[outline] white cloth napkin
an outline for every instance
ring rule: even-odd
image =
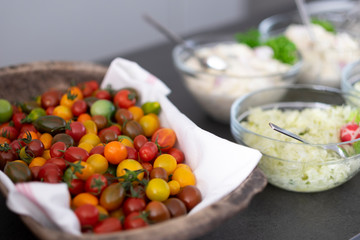
[[[245,180],[257,165],[261,157],[261,153],[257,150],[246,147],[218,137],[198,127],[175,107],[166,97],[171,91],[163,82],[133,62],[118,57],[111,64],[101,85],[101,89],[111,85],[114,90],[124,87],[133,87],[139,91],[142,102],[149,101],[158,101],[161,105],[160,119],[163,126],[172,128],[177,133],[177,146],[185,153],[185,161],[192,168],[197,180],[197,186],[201,191],[203,199],[190,213],[194,213],[217,201],[231,192]],[[59,229],[63,231],[75,234],[80,234],[79,224],[75,216],[69,207],[69,194],[65,184],[49,184],[36,182],[24,183],[14,185],[4,173],[0,172],[0,180],[9,190],[7,204],[10,209],[17,213],[31,216],[45,226]]]

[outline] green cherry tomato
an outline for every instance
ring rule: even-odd
[[[0,99],[0,123],[3,123],[9,121],[12,116],[13,112],[12,106],[9,101],[4,99]]]
[[[157,115],[159,114],[161,109],[160,104],[159,102],[145,102],[141,107],[144,112],[144,115],[151,113],[153,113]]]
[[[155,201],[159,201],[161,202],[167,200],[170,194],[170,188],[167,182],[164,180],[160,178],[155,178],[150,180],[146,188],[146,196],[151,200]]]
[[[97,115],[101,115],[106,117],[109,119],[113,116],[115,111],[115,107],[111,101],[104,99],[100,99],[102,100],[98,100],[91,105],[90,112],[92,116]]]
[[[31,123],[38,119],[39,117],[44,116],[46,115],[46,111],[42,108],[38,107],[39,108],[35,108],[20,122],[25,123]]]

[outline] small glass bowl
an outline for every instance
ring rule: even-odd
[[[347,158],[342,158],[333,151],[323,149],[324,146],[330,144],[305,144],[287,137],[281,134],[274,138],[273,137],[274,130],[268,126],[269,121],[281,121],[276,119],[262,119],[261,128],[261,132],[255,132],[246,127],[242,122],[247,121],[250,114],[251,109],[258,108],[265,110],[275,109],[284,110],[299,110],[307,108],[318,108],[322,109],[334,106],[339,106],[348,105],[355,109],[358,109],[359,98],[347,93],[342,92],[338,89],[324,86],[306,85],[294,85],[269,88],[257,91],[237,99],[233,104],[231,110],[231,131],[233,136],[238,143],[257,149],[262,152],[263,156],[259,163],[260,168],[268,178],[269,183],[286,190],[298,192],[317,192],[327,190],[343,184],[354,176],[360,170],[360,155],[356,154],[352,146],[355,142],[360,141],[360,138],[347,142],[337,142],[331,143],[342,147],[346,152]],[[286,121],[291,121],[289,117]]]
[[[185,86],[203,108],[209,116],[218,121],[224,123],[229,124],[230,120],[230,109],[234,100],[243,95],[256,90],[268,87],[291,84],[295,83],[302,64],[301,56],[298,57],[299,61],[295,64],[291,66],[288,71],[265,75],[255,75],[251,76],[245,75],[234,75],[223,72],[215,72],[190,66],[186,62],[194,55],[187,50],[186,46],[191,46],[195,48],[195,51],[202,51],[200,49],[216,47],[220,45],[231,44],[235,44],[234,35],[203,35],[197,36],[187,40],[186,44],[179,44],[174,48],[172,53],[174,65],[184,81]]]
[[[263,39],[264,40],[282,34],[286,35],[296,44],[303,58],[304,63],[299,76],[299,83],[322,85],[339,88],[341,80],[341,72],[344,66],[360,58],[360,37],[358,33],[360,28],[360,21],[358,15],[351,9],[357,9],[354,1],[333,1],[316,1],[306,4],[306,8],[311,18],[328,21],[334,25],[337,35],[341,37],[342,44],[337,44],[338,39],[333,38],[333,36],[328,36],[324,33],[319,33],[313,42],[310,41],[309,32],[293,28],[291,38],[285,33],[290,25],[303,25],[299,15],[298,11],[275,15],[265,19],[259,24],[259,30]]]

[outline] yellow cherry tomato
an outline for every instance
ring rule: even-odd
[[[93,166],[95,174],[96,173],[98,173],[102,174],[106,172],[108,168],[108,162],[104,156],[100,154],[91,154],[93,155],[89,156],[86,162],[91,165]]]
[[[60,105],[65,106],[71,108],[75,101],[83,99],[83,95],[81,90],[80,89],[79,87],[73,86],[74,87],[70,87],[66,93],[62,96],[60,101]]]
[[[170,194],[170,188],[167,182],[164,180],[160,178],[154,178],[149,181],[145,191],[146,195],[150,200],[157,201],[162,201],[160,202],[167,200]]]
[[[175,195],[179,193],[180,191],[180,184],[179,182],[175,180],[172,180],[168,182],[168,184],[170,188],[170,195]]]
[[[62,118],[67,121],[73,118],[73,115],[71,109],[69,107],[61,105],[58,105],[58,106],[54,108],[53,113],[53,115],[58,116]]]
[[[139,122],[144,132],[144,135],[148,137],[151,137],[155,131],[159,129],[160,127],[160,121],[157,115],[153,113],[150,113],[140,118]]]
[[[90,133],[97,134],[98,130],[96,123],[92,120],[85,120],[83,123],[84,126],[86,130],[86,133]]]
[[[99,201],[97,197],[89,193],[85,192],[84,192],[75,196],[72,201],[72,207],[76,209],[76,208],[85,204],[90,204],[96,206],[98,205]]]
[[[172,176],[172,180],[179,182],[181,188],[182,188],[188,185],[194,185],[196,184],[196,180],[195,176],[192,171],[186,168],[180,167],[175,170]]]
[[[132,159],[126,159],[122,161],[121,161],[118,166],[116,172],[116,176],[119,177],[124,176],[126,172],[125,169],[127,169],[133,171],[139,170],[143,169],[142,165],[137,161]],[[141,173],[137,175],[138,180],[142,180],[144,175],[144,172]],[[121,177],[118,181],[122,181]]]
[[[175,158],[172,155],[168,154],[160,154],[155,160],[153,166],[154,168],[159,167],[161,167],[165,169],[168,175],[168,176],[174,172],[176,168],[177,164],[177,162]]]
[[[96,134],[92,133],[88,133],[86,134],[82,137],[81,138],[79,142],[79,144],[86,142],[92,144],[90,145],[97,146],[101,141],[100,139]]]
[[[31,168],[37,166],[43,166],[46,162],[47,160],[45,158],[41,157],[34,157],[36,158],[32,159],[31,163],[29,164],[29,168]]]
[[[82,148],[88,152],[90,152],[93,147],[94,149],[94,147],[91,143],[87,142],[83,142],[79,144],[78,147]]]

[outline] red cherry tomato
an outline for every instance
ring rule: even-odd
[[[130,159],[138,160],[138,151],[134,148],[126,146],[127,151],[128,155],[127,158]]]
[[[64,159],[70,162],[82,161],[86,162],[87,158],[89,157],[89,153],[84,149],[79,147],[70,147],[65,151],[64,158]]]
[[[62,173],[61,169],[55,164],[53,163],[45,163],[39,170],[38,175],[38,179],[49,183],[57,183],[61,181]]]
[[[146,142],[139,150],[139,156],[141,160],[146,161],[150,161],[154,159],[157,155],[158,151],[158,149],[157,145],[153,142]]]
[[[127,229],[132,229],[144,227],[148,225],[148,224],[144,215],[139,212],[132,212],[127,216],[125,217],[124,222],[124,228]]]
[[[142,198],[128,197],[124,202],[122,208],[123,206],[123,211],[125,215],[126,216],[133,212],[139,212],[145,209],[146,205],[146,203],[144,199]]]
[[[9,126],[5,126],[1,128],[0,129],[0,136],[7,138],[11,141],[15,140],[18,136],[19,132],[18,131],[15,127]]]
[[[68,129],[64,132],[67,134],[71,136],[75,142],[79,142],[82,136],[83,137],[86,133],[86,129],[83,123],[76,121],[70,123],[70,129]]]
[[[21,129],[22,125],[21,120],[25,118],[26,116],[26,114],[22,112],[17,112],[19,113],[14,113],[12,117],[12,120],[16,129],[19,130]]]
[[[97,224],[99,216],[99,211],[97,207],[91,204],[84,204],[75,209],[75,211],[74,211],[79,220],[81,226],[83,227],[90,226],[94,226]]]
[[[184,157],[185,159],[184,153],[179,149],[175,148],[171,148],[168,152],[168,154],[172,155],[176,160],[177,162],[177,164],[183,163],[184,161]]]
[[[147,142],[148,142],[148,139],[143,135],[137,135],[134,139],[134,141],[133,139],[135,149],[138,150]]]
[[[92,175],[85,181],[85,191],[97,196],[99,196],[102,192],[108,185],[108,182],[106,177],[101,174],[96,173]]]
[[[114,217],[110,217],[100,222],[94,227],[93,231],[98,234],[101,233],[105,233],[116,232],[122,230],[122,226],[121,222],[118,218]]]
[[[86,112],[88,108],[87,104],[85,100],[78,100],[76,101],[75,101],[71,108],[72,113],[74,116],[78,116],[82,114],[82,113],[86,113]]]
[[[95,97],[99,99],[102,99],[111,100],[111,94],[106,90],[97,90],[95,93]]]
[[[75,178],[76,179],[72,179],[69,184],[68,188],[70,193],[74,196],[79,194],[85,191],[85,182],[83,180]]]
[[[60,169],[62,171],[64,171],[66,168],[67,167],[66,162],[63,158],[57,157],[53,157],[55,158],[51,158],[46,161],[46,163],[53,163],[57,165]]]
[[[119,90],[115,95],[113,99],[114,105],[119,108],[128,108],[135,105],[136,103],[136,94],[126,89],[122,89],[124,90]]]
[[[50,148],[50,155],[52,158],[57,157],[61,157],[63,156],[65,151],[66,151],[66,144],[63,142],[57,142],[53,144]]]
[[[98,145],[100,146],[96,146],[90,150],[89,155],[98,154],[100,154],[104,156],[104,148],[106,148],[102,145]]]

